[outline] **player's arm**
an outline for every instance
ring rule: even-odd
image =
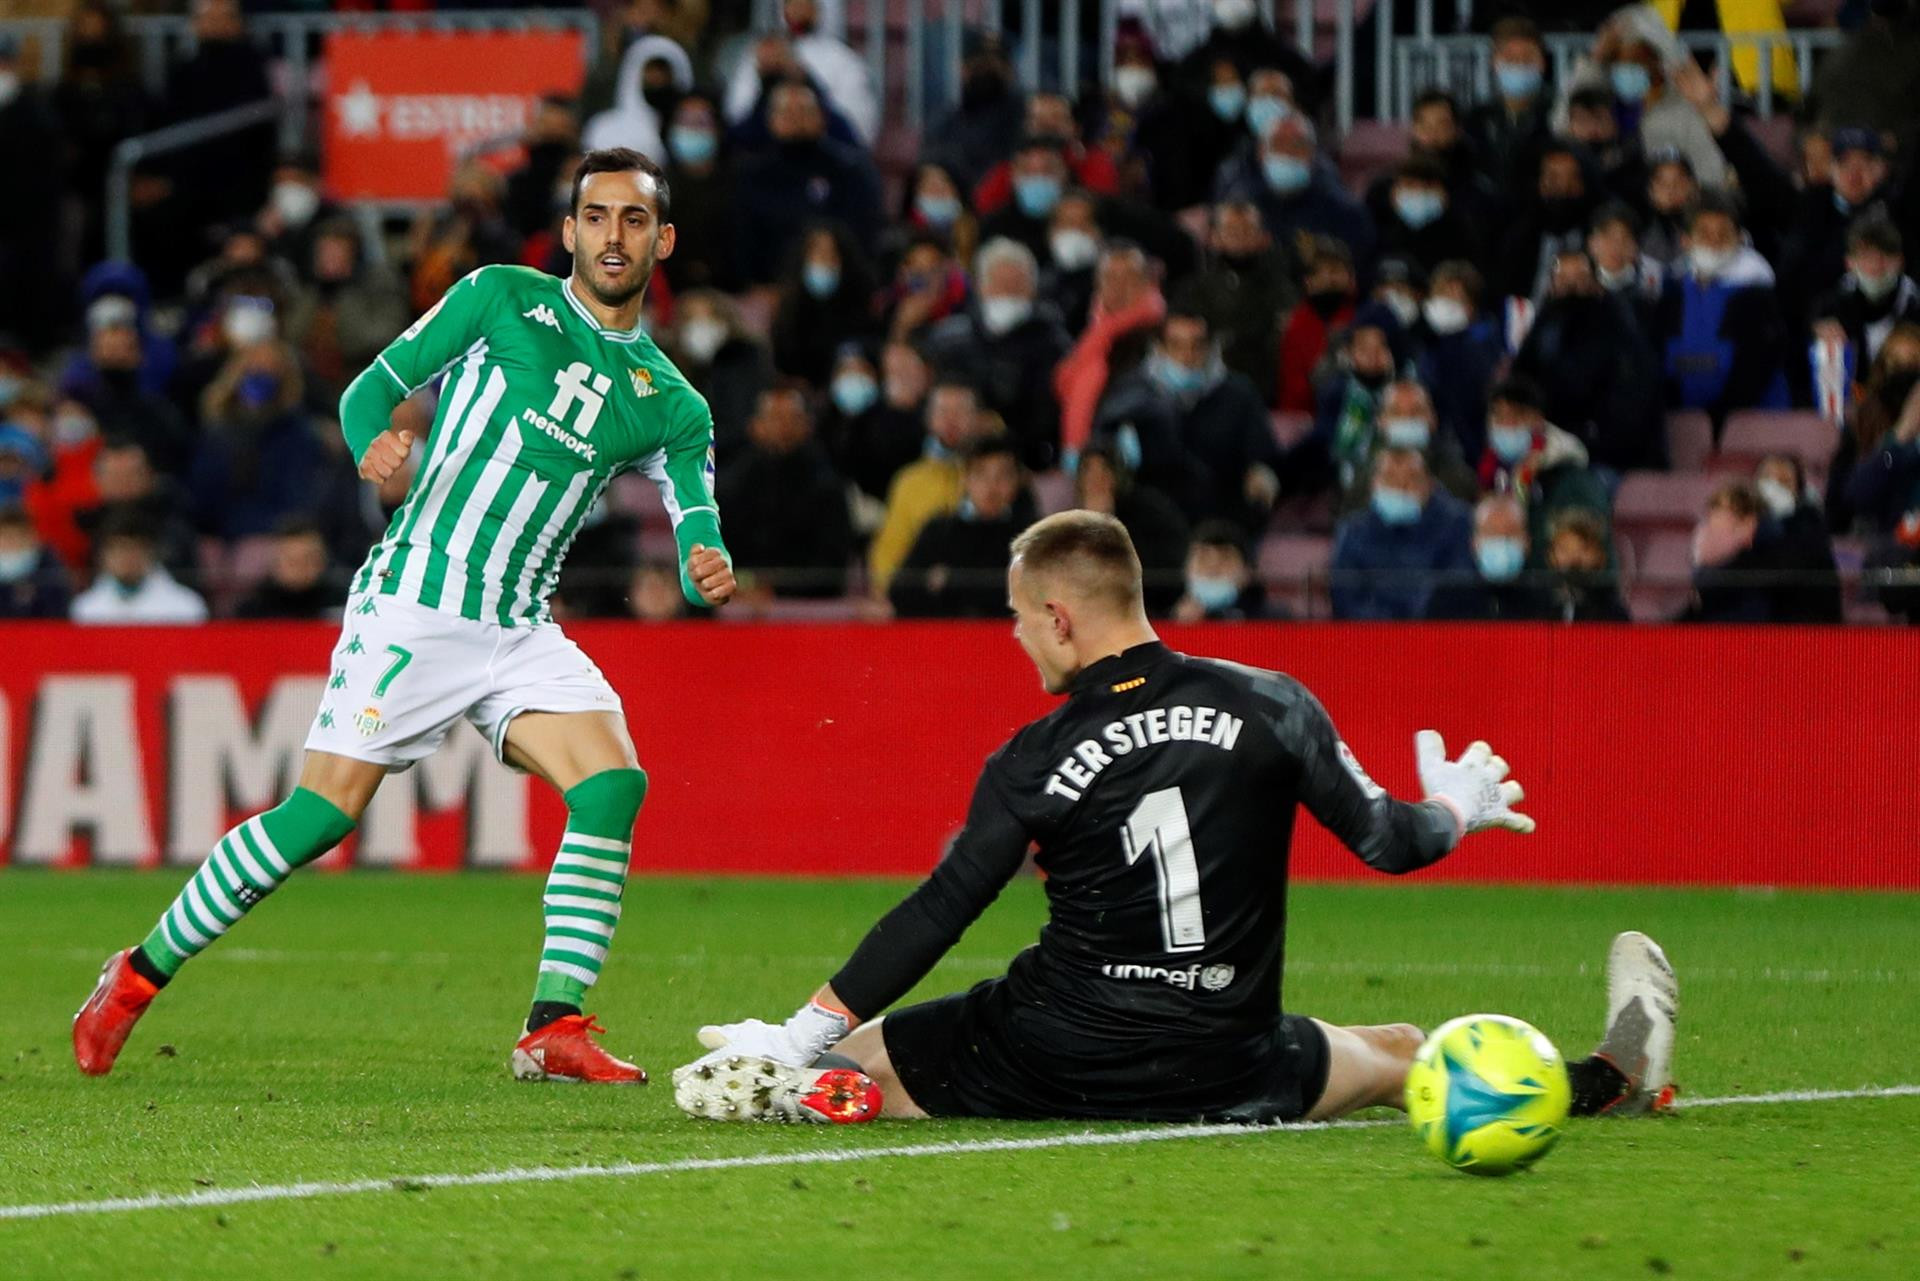
[[[412,433],[390,431],[391,413],[400,402],[427,383],[482,336],[497,287],[483,268],[467,275],[388,346],[348,386],[340,402],[340,427],[363,478],[380,482],[400,467],[412,445]]]
[[[976,787],[965,825],[934,872],[871,929],[843,967],[785,1025],[771,1025],[758,1020],[701,1028],[700,1040],[709,1050],[766,1055],[797,1066],[808,1065],[855,1027],[877,1016],[912,989],[954,945],[1022,866],[1032,836],[1003,799],[991,761]]]
[[[1523,796],[1519,783],[1503,782],[1508,767],[1478,742],[1456,762],[1446,761],[1439,734],[1427,730],[1415,737],[1425,801],[1413,803],[1396,800],[1369,778],[1339,735],[1326,711],[1310,693],[1296,686],[1274,726],[1282,747],[1297,761],[1299,798],[1312,815],[1366,863],[1382,871],[1399,875],[1430,865],[1449,853],[1465,834],[1496,825],[1523,832],[1532,830],[1533,820],[1510,810]]]
[[[714,490],[712,418],[702,403],[698,415],[685,423],[659,464],[646,468],[658,487],[673,524],[679,556],[682,592],[692,604],[709,607],[725,603],[735,591],[731,554],[724,547]]]

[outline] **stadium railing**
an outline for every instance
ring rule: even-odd
[[[184,150],[233,133],[275,121],[283,112],[279,100],[268,98],[122,140],[113,149],[106,178],[105,199],[105,236],[109,259],[132,262],[131,201],[131,181],[134,167],[147,159]]]

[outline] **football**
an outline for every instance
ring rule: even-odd
[[[1551,1150],[1560,1137],[1570,1106],[1570,1082],[1561,1054],[1544,1034],[1520,1019],[1493,1013],[1457,1017],[1434,1030],[1417,1053],[1406,1082],[1406,1104],[1410,1122],[1430,1151],[1453,1168],[1479,1175],[1504,1175],[1530,1166]]]

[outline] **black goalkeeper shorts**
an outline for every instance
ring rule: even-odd
[[[1302,1119],[1319,1100],[1326,1086],[1330,1053],[1325,1033],[1310,1017],[1283,1014],[1270,1034],[1232,1049],[1168,1045],[1114,1052],[1114,1042],[1091,1029],[1060,1027],[1014,1004],[1002,979],[992,979],[960,993],[886,1014],[880,1030],[894,1072],[915,1104],[931,1116],[1030,1119],[1084,1119],[1182,1122],[1199,1120],[1262,1123]]]

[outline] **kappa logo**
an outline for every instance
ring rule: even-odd
[[[659,389],[653,385],[651,372],[644,368],[636,368],[630,371],[630,378],[637,397],[644,398],[656,395]]]
[[[545,304],[537,304],[531,309],[523,313],[523,317],[531,320],[538,324],[550,326],[557,331],[562,331],[562,326],[555,312]]]

